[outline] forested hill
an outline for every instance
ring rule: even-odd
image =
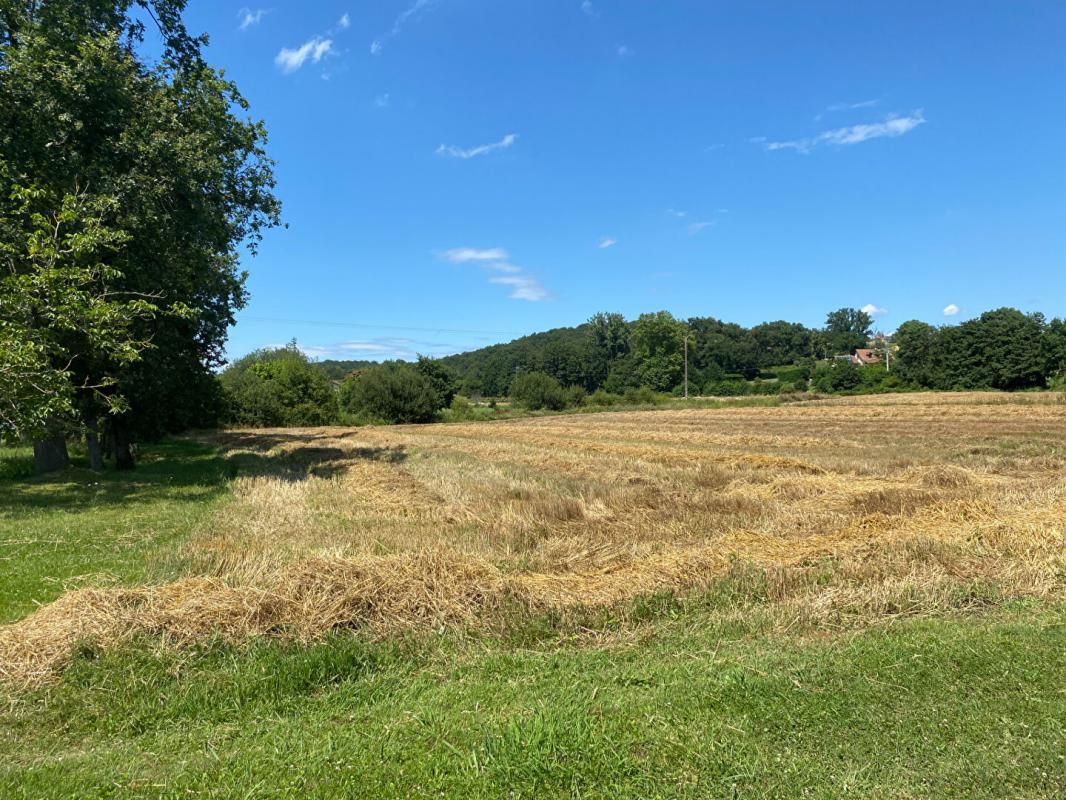
[[[684,370],[684,340],[688,337],[690,379],[696,386],[729,377],[753,379],[766,369],[850,352],[866,344],[873,321],[863,311],[843,309],[830,314],[825,329],[815,329],[784,321],[767,322],[750,328],[708,317],[679,320],[664,311],[644,314],[629,322],[619,314],[599,313],[582,325],[538,333],[501,344],[441,359],[457,373],[462,391],[474,395],[504,395],[518,372],[545,372],[565,386],[578,385],[591,392],[601,387],[613,392],[640,385],[667,392],[678,385]]]
[[[442,358],[441,362],[452,368],[458,376],[461,388],[468,395],[504,396],[518,371],[543,371],[554,376],[564,385],[582,385],[588,387],[591,378],[597,373],[594,343],[590,324],[586,323],[578,326],[558,328],[521,337],[512,341]]]

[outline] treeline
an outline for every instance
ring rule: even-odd
[[[905,322],[893,336],[873,336],[870,316],[854,308],[831,312],[820,330],[778,320],[748,328],[706,317],[681,321],[666,312],[654,312],[628,322],[620,314],[600,313],[581,326],[553,330],[477,351],[435,360],[422,356],[415,362],[357,363],[338,380],[338,362],[313,363],[295,346],[253,353],[229,366],[219,377],[224,421],[237,425],[280,426],[343,423],[408,423],[455,419],[487,419],[501,415],[495,398],[508,398],[510,410],[559,410],[584,406],[643,405],[659,402],[684,391],[686,349],[690,393],[717,396],[858,393],[928,389],[949,390],[985,389],[1016,390],[1066,387],[1066,322],[1003,307],[956,326],[936,327],[917,321]],[[869,363],[849,357],[859,350]]]
[[[461,393],[471,396],[505,396],[515,376],[524,372],[543,372],[566,386],[579,385],[590,393],[601,389],[616,394],[640,386],[667,393],[680,387],[684,379],[686,338],[688,349],[689,384],[696,392],[717,393],[717,384],[776,377],[770,371],[781,366],[804,365],[812,369],[815,362],[865,347],[871,335],[872,319],[867,313],[854,309],[841,309],[828,314],[825,327],[817,329],[786,321],[767,322],[750,328],[709,317],[697,317],[682,321],[663,311],[645,314],[630,322],[618,313],[598,313],[583,325],[523,337],[512,342],[441,359],[459,375]],[[793,380],[806,381],[812,376],[809,371],[789,375]]]

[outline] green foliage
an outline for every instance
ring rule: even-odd
[[[450,406],[456,394],[456,377],[454,371],[440,360],[432,359],[426,356],[419,355],[415,367],[430,383],[437,397],[438,407],[446,407]]]
[[[530,410],[561,410],[567,406],[567,393],[555,378],[542,372],[530,372],[518,374],[511,385],[509,394],[514,402]]]
[[[872,317],[864,311],[852,308],[842,308],[827,314],[825,333],[828,343],[834,354],[852,354],[856,349],[864,347],[871,335]]]
[[[326,378],[293,343],[284,348],[259,350],[235,362],[224,370],[219,379],[225,395],[227,421],[240,426],[264,427],[324,425],[334,423],[337,417],[336,393]]]
[[[843,392],[849,392],[858,388],[862,382],[862,368],[847,361],[839,360],[818,365],[814,372],[812,380],[813,388],[817,391],[826,393]]]
[[[442,403],[432,381],[416,366],[403,362],[388,362],[352,374],[343,383],[340,390],[340,403],[343,410],[361,420],[397,424],[433,422]]]
[[[245,299],[244,278],[237,261],[243,243],[254,253],[262,231],[280,221],[263,125],[241,118],[248,105],[233,85],[205,63],[200,54],[206,39],[190,36],[181,21],[185,0],[95,0],[83,3],[44,0],[35,3],[5,2],[0,8],[0,244],[9,254],[23,252],[40,220],[59,220],[73,197],[80,205],[66,230],[87,237],[85,249],[70,266],[97,272],[67,283],[92,296],[105,283],[110,309],[94,316],[94,323],[62,332],[53,343],[34,331],[22,339],[37,349],[23,351],[18,358],[37,369],[45,363],[63,372],[72,389],[61,387],[50,377],[49,393],[60,399],[47,412],[94,425],[106,412],[126,411],[109,419],[109,426],[144,438],[208,419],[218,404],[202,397],[216,367],[223,363],[224,336]],[[34,305],[25,287],[0,287],[12,304]],[[32,180],[34,208],[20,215],[20,182]],[[145,41],[147,12],[160,36],[159,47]],[[92,326],[105,321],[113,335],[98,336]],[[20,270],[34,271],[32,262],[20,258]],[[149,63],[144,54],[157,48],[159,59]],[[93,265],[102,263],[111,271],[106,275]],[[32,325],[47,325],[38,315]],[[32,406],[20,397],[19,408]]]
[[[124,243],[126,235],[103,222],[113,209],[113,202],[84,194],[54,197],[45,189],[24,188],[4,180],[13,204],[0,204],[0,436],[0,441],[17,441],[43,435],[53,420],[74,416],[78,394],[73,381],[97,358],[118,366],[136,361],[150,344],[133,331],[135,321],[152,317],[159,309],[147,300],[114,293],[108,286],[122,279],[121,273],[104,263]],[[99,372],[91,382],[81,382],[80,391],[96,396],[105,410],[118,414],[127,408],[126,398],[112,389],[116,382],[114,369]],[[7,174],[0,160],[0,176]]]

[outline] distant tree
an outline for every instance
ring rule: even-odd
[[[637,362],[636,373],[641,385],[660,391],[669,391],[681,381],[683,373],[683,357],[682,353],[687,327],[668,312],[661,311],[642,315],[632,324],[632,350]]]
[[[1050,382],[1058,386],[1066,386],[1066,320],[1056,318],[1049,323],[1044,333],[1042,345],[1044,364],[1044,372]]]
[[[892,339],[897,349],[891,368],[902,380],[926,388],[946,388],[947,377],[944,373],[944,356],[942,338],[939,330],[933,326],[917,320],[910,320],[900,325]]]
[[[810,356],[812,347],[812,331],[801,324],[782,321],[775,321],[760,324],[751,329],[751,337],[754,341],[759,362],[756,366],[762,368],[792,364]]]
[[[404,362],[389,362],[354,373],[341,384],[340,403],[343,410],[354,415],[371,418],[393,424],[424,423],[433,421],[442,404],[431,380],[415,366]]]
[[[857,349],[864,347],[870,336],[873,320],[869,314],[859,309],[849,308],[841,308],[828,314],[825,329],[830,345],[837,354],[852,353]]]
[[[625,355],[629,352],[631,331],[629,326],[622,314],[610,312],[599,312],[591,317],[588,321],[590,336],[596,348],[608,362]]]
[[[457,392],[457,378],[455,372],[442,361],[419,354],[415,367],[431,384],[438,398],[439,408],[444,408],[450,406]]]
[[[1039,314],[1026,314],[1011,307],[986,312],[976,319],[969,320],[954,328],[943,329],[939,342],[942,348],[948,382],[951,388],[966,389],[989,388],[1005,390],[1014,390],[1038,387],[1046,384],[1046,356],[1042,342],[1045,325],[1044,317]]]
[[[567,394],[558,381],[551,376],[541,372],[526,372],[516,376],[510,388],[510,396],[514,402],[530,410],[538,410],[542,409],[559,410],[565,408],[567,401]]]
[[[223,371],[219,379],[225,397],[227,421],[237,425],[255,427],[300,426],[331,424],[336,421],[337,403],[335,391],[326,377],[310,363],[309,359],[292,344],[286,347],[260,350],[239,359]]]

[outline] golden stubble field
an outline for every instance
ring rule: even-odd
[[[238,465],[233,498],[203,529],[192,532],[181,554],[188,578],[157,587],[78,589],[0,633],[0,660],[9,676],[42,676],[61,666],[77,642],[90,638],[106,644],[143,632],[180,642],[218,635],[238,640],[259,634],[311,638],[342,627],[384,636],[398,629],[488,625],[506,611],[565,614],[602,606],[623,609],[636,596],[665,592],[687,596],[738,575],[748,576],[749,596],[781,624],[847,627],[904,615],[944,613],[1016,598],[1066,597],[1066,405],[1055,395],[974,394],[877,396],[758,407],[604,413],[454,425],[230,431],[211,437]]]

